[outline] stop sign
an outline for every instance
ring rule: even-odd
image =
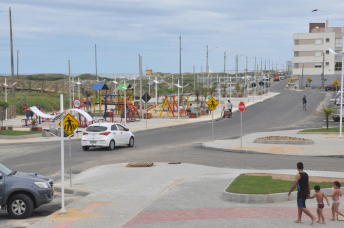
[[[239,110],[240,112],[244,112],[245,108],[245,103],[244,102],[240,102],[239,105]]]

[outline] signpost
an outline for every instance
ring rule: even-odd
[[[336,87],[336,95],[337,93],[337,87],[339,84],[339,83],[336,79],[333,83]]]
[[[216,109],[216,108],[218,105],[219,104],[217,100],[213,97],[211,97],[207,103],[206,103],[212,112],[212,141],[214,141],[214,137],[213,122],[213,110]]]
[[[292,78],[291,77],[290,82],[293,82],[295,80]]]
[[[240,102],[239,105],[239,110],[241,114],[241,149],[242,147],[242,114],[245,110],[245,103],[244,102]]]
[[[74,99],[73,103],[73,107],[76,108],[80,108],[81,107],[81,103],[80,99]]]
[[[147,129],[147,124],[148,114],[147,105],[148,101],[152,98],[151,97],[147,92],[142,96],[142,100],[145,102],[146,116],[146,127]]]
[[[80,124],[69,112],[68,114],[66,114],[62,121],[58,124],[61,128],[61,129],[63,128],[66,133],[68,134],[69,138],[69,146],[70,164],[70,186],[72,186],[72,177],[71,160],[71,139],[70,134],[71,136],[76,129],[77,129]],[[73,105],[75,105],[75,100],[79,100],[78,99],[74,99]],[[63,127],[62,128],[61,126],[61,122],[63,125]],[[62,130],[61,131],[61,138],[62,136]],[[64,138],[64,133],[63,136]]]

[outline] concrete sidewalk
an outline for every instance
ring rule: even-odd
[[[211,121],[213,116],[210,115],[199,118],[182,118],[178,121],[176,116],[174,119],[163,119],[153,118],[147,120],[147,129],[146,126],[146,120],[141,118],[141,121],[135,122],[127,122],[126,126],[133,132],[145,131],[147,130],[158,129],[183,125],[192,124],[196,124],[202,122]],[[44,142],[57,141],[61,138],[52,137],[48,138],[44,137],[36,137],[38,138],[18,139],[9,139],[11,140],[0,139],[0,145],[12,144],[21,143],[29,143]],[[266,95],[262,96],[262,99],[256,98],[255,102],[250,96],[250,102],[247,102],[247,98],[241,99],[244,100],[247,107],[258,104],[276,96],[280,93],[270,92]],[[19,121],[25,117],[21,116],[4,122],[4,125],[13,125],[15,130],[28,130],[28,127],[23,129],[21,126],[23,124]],[[47,128],[53,126],[57,127],[58,121],[54,123],[50,122],[44,122],[38,127]],[[214,120],[221,118],[221,112],[220,105],[214,112]],[[237,112],[238,108],[239,98],[232,98],[235,99],[233,110],[233,112]],[[78,128],[79,131],[83,131],[87,128]],[[115,121],[120,122],[120,119],[115,119]],[[82,137],[82,133],[79,134],[79,138]],[[76,137],[72,140],[74,140],[78,137]]]
[[[296,201],[290,201],[267,204],[247,204],[226,202],[221,197],[223,191],[240,173],[255,173],[296,174],[298,170],[245,170],[210,167],[190,164],[175,164],[157,163],[153,167],[143,168],[128,168],[123,164],[108,165],[95,167],[85,171],[73,178],[73,182],[77,189],[94,192],[67,206],[67,214],[61,215],[57,212],[43,219],[31,226],[32,228],[69,227],[134,227],[216,227],[294,227],[293,221],[297,216]],[[310,176],[344,178],[344,172],[326,172],[306,170]],[[330,210],[326,204],[324,211],[327,224],[321,226],[330,227],[340,227],[341,222],[329,222]],[[316,200],[307,200],[307,206],[314,215],[317,205]],[[309,226],[311,220],[304,215],[302,224],[296,224],[300,226]]]
[[[343,146],[344,138],[338,138],[338,133],[330,134],[298,134],[299,130],[290,130],[286,131],[262,132],[250,134],[243,136],[242,143],[243,147],[241,149],[241,139],[223,140],[217,140],[213,142],[206,142],[202,143],[202,147],[208,149],[220,150],[228,152],[245,153],[263,153],[276,154],[304,156],[323,156],[340,157],[344,157],[344,151]],[[262,137],[266,137],[267,136],[286,136],[309,139],[314,141],[314,144],[306,145],[277,144],[270,144],[254,143],[254,139]]]

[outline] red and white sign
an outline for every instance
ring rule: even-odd
[[[244,112],[245,110],[245,103],[244,102],[240,102],[239,105],[239,110],[240,112]]]
[[[75,99],[73,102],[73,107],[76,108],[80,108],[81,106],[81,101],[79,99]]]

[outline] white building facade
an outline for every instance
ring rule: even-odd
[[[340,74],[342,69],[341,55],[335,55],[329,51],[330,48],[337,53],[341,53],[342,47],[342,36],[341,29],[339,28],[328,27],[328,21],[325,23],[310,23],[309,28],[309,33],[294,33],[293,36],[294,43],[293,50],[294,54],[293,61],[293,75],[320,75],[324,72],[324,75],[329,75]]]

